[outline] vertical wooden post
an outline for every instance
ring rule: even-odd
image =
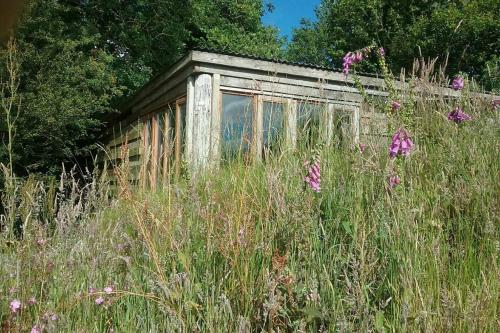
[[[194,110],[195,82],[194,77],[190,76],[187,80],[187,92],[186,111],[185,144],[185,159],[188,163],[192,165],[193,159],[193,142],[194,120]],[[181,120],[178,118],[178,122]]]
[[[263,142],[263,98],[261,94],[254,96],[254,124],[253,142],[253,146],[255,150],[255,155],[256,160],[260,160],[262,158]]]
[[[169,114],[170,110],[170,106],[167,106],[166,110],[163,113],[164,120],[163,123],[163,145],[162,166],[163,164],[162,173],[162,184],[165,186],[167,179],[168,172],[170,172],[170,167],[169,163],[171,156],[170,157],[171,148],[174,142],[170,142],[170,135],[169,131],[170,127],[170,119]]]
[[[357,146],[359,144],[360,130],[360,112],[359,107],[355,107],[352,112],[351,123],[352,138],[353,146]]]
[[[175,107],[175,133],[174,138],[175,142],[174,146],[175,152],[174,151],[175,157],[175,172],[176,176],[180,176],[180,167],[182,162],[181,159],[182,154],[181,149],[182,149],[181,145],[182,139],[181,137],[183,133],[181,133],[181,112],[179,103],[176,102]],[[186,135],[186,129],[184,129],[184,135],[188,136]]]
[[[328,146],[331,145],[334,133],[334,114],[335,110],[333,104],[329,103],[328,106],[327,110],[326,125],[327,130],[326,131],[327,134],[326,139],[326,143]]]
[[[297,101],[291,99],[287,99],[285,116],[286,122],[286,145],[290,148],[295,149],[297,141]]]
[[[142,162],[141,160],[140,182],[140,187],[144,189],[146,187],[147,183],[148,166],[149,152],[148,142],[149,140],[149,129],[147,123],[147,119],[142,120],[142,152],[141,156]]]
[[[151,189],[156,190],[157,175],[158,165],[158,126],[157,115],[153,114],[151,118],[151,160],[150,181]]]
[[[191,156],[192,169],[196,171],[208,164],[210,154],[210,143],[211,131],[210,131],[212,104],[212,77],[208,74],[201,74],[195,78],[194,93],[193,125],[192,142],[192,158]]]
[[[221,128],[221,106],[220,83],[220,74],[214,74],[212,80],[213,78],[212,91],[212,108],[211,113],[210,140],[211,145],[210,148],[210,164],[214,166],[217,165],[220,158],[220,150]]]

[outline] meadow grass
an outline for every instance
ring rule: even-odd
[[[21,238],[9,227],[4,227],[0,250],[0,317],[3,332],[29,332],[34,326],[55,332],[499,332],[499,303],[500,279],[498,263],[499,253],[500,138],[499,115],[487,104],[468,99],[466,109],[473,121],[458,125],[445,118],[456,102],[421,98],[415,103],[413,139],[416,145],[411,155],[400,163],[402,183],[392,190],[387,187],[387,147],[368,146],[367,150],[326,148],[322,150],[322,191],[318,195],[303,184],[304,162],[312,152],[305,148],[275,156],[264,163],[235,162],[190,181],[180,181],[154,193],[124,190],[118,198],[109,198],[105,181],[91,174],[86,182],[76,181],[68,172],[59,183],[49,186],[31,178],[15,189],[15,220],[24,224]],[[14,314],[8,306],[14,299],[22,302],[21,308]],[[3,223],[9,226],[9,209],[7,205]],[[35,304],[28,304],[31,297],[37,300]],[[104,303],[95,304],[100,296]]]

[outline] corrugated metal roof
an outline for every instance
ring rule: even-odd
[[[222,49],[202,47],[195,47],[191,49],[185,54],[188,54],[192,51],[198,51],[218,54],[245,58],[257,60],[266,61],[282,64],[307,68],[322,70],[339,73],[343,73],[342,70],[322,65],[315,64],[311,63],[301,62],[297,62],[286,60],[279,58],[266,57],[242,52],[238,52],[227,49]],[[384,78],[381,74],[361,72],[357,72],[358,75],[369,77],[378,78]]]
[[[239,52],[234,51],[226,49],[209,48],[203,47],[196,47],[191,49],[193,51],[199,51],[219,54],[231,56],[242,57],[250,59],[265,61],[296,66],[330,71],[337,72],[343,72],[340,70],[325,66],[316,64],[302,62],[298,62],[290,61],[278,58],[266,57],[247,53]]]

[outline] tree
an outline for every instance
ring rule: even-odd
[[[192,14],[189,21],[189,29],[191,33],[191,39],[187,46],[197,46],[246,53],[254,55],[275,58],[283,55],[284,39],[278,37],[278,30],[273,27],[263,26],[261,19],[265,11],[265,6],[262,1],[248,0],[199,0],[192,2]]]
[[[18,121],[14,161],[17,175],[35,172],[59,173],[62,163],[75,164],[85,164],[98,148],[97,144],[105,128],[101,121],[104,115],[114,112],[121,101],[141,87],[154,75],[177,60],[191,48],[198,46],[250,53],[263,56],[278,56],[282,53],[283,40],[279,39],[276,29],[262,26],[261,17],[265,8],[262,1],[248,0],[132,0],[128,1],[114,0],[31,0],[15,32],[22,62],[19,93],[23,101],[23,112]],[[0,48],[0,65],[4,65],[5,48]],[[6,148],[0,148],[0,157],[7,156],[1,151]]]
[[[408,1],[368,0],[363,2],[352,0],[323,0],[317,11],[318,22],[301,25],[295,32],[288,54],[291,60],[314,61],[320,50],[312,52],[307,50],[308,40],[319,45],[318,49],[323,49],[321,62],[340,69],[343,55],[347,52],[358,49],[370,44],[375,43],[385,47],[392,70],[398,72],[403,67],[409,69],[415,57],[420,55],[433,58],[438,57],[443,64],[448,58],[448,73],[452,75],[461,71],[478,78],[484,77],[486,66],[500,50],[500,22],[496,16],[500,9],[500,3],[496,0],[430,0]],[[373,71],[377,68],[369,63],[362,70]],[[300,54],[307,54],[309,59],[304,59]],[[491,87],[491,83],[483,82],[487,87]]]

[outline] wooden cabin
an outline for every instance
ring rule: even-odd
[[[354,86],[352,77],[331,69],[316,66],[265,59],[232,53],[223,53],[204,50],[193,50],[164,72],[152,80],[132,97],[121,107],[119,116],[111,120],[109,138],[105,145],[108,153],[106,158],[111,165],[118,165],[126,161],[132,183],[154,188],[167,182],[172,175],[179,175],[185,167],[193,174],[211,165],[237,158],[250,159],[260,159],[284,149],[293,149],[299,145],[312,145],[320,141],[329,144],[356,145],[361,139],[363,143],[374,142],[387,134],[385,117],[364,106],[362,97]],[[370,96],[383,98],[387,96],[382,78],[362,76],[361,81]],[[451,97],[456,92],[445,88]]]

